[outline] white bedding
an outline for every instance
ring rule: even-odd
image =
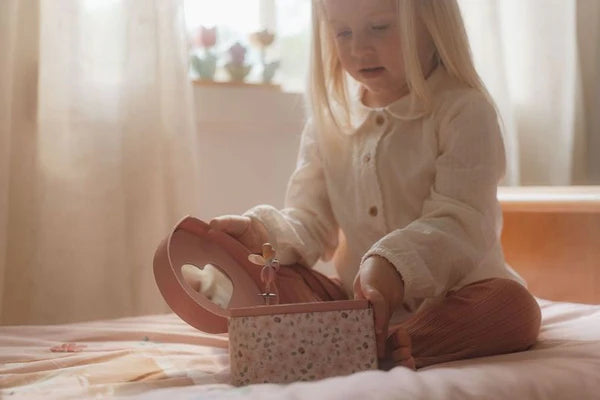
[[[3,363],[0,368],[0,397],[12,399],[25,398],[101,398],[105,396],[119,398],[172,399],[367,399],[600,399],[600,306],[553,302],[540,300],[543,315],[542,330],[538,342],[533,349],[525,352],[440,364],[416,371],[400,368],[389,371],[371,371],[321,381],[283,385],[255,385],[236,389],[227,384],[228,362],[224,336],[203,334],[186,325],[173,315],[154,316],[43,327],[0,327],[0,353]],[[75,342],[83,348],[79,353],[50,353],[48,347],[64,342]]]

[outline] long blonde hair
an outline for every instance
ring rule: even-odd
[[[493,102],[475,69],[468,40],[460,11],[456,0],[396,0],[398,13],[402,48],[407,84],[413,105],[418,104],[428,113],[432,111],[432,99],[427,87],[417,48],[416,19],[420,17],[434,44],[437,58],[450,75],[467,86],[480,91],[493,105]],[[327,132],[332,130],[345,132],[351,129],[351,92],[347,76],[336,54],[335,39],[328,27],[322,0],[312,0],[312,37],[308,106],[312,113],[312,117],[318,129]]]

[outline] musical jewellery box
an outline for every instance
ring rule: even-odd
[[[208,333],[228,333],[231,371],[231,383],[238,386],[255,383],[283,383],[324,378],[377,368],[377,360],[372,308],[366,300],[346,300],[324,301],[316,293],[313,301],[307,302],[305,297],[286,292],[285,276],[279,276],[280,266],[270,245],[263,246],[263,255],[251,254],[241,243],[225,233],[210,229],[207,223],[192,217],[185,217],[159,246],[154,256],[154,275],[161,293],[172,310],[191,326]],[[231,293],[228,302],[218,302],[200,288],[193,287],[183,274],[183,266],[193,266],[207,271],[207,266],[227,276]],[[307,268],[296,264],[293,268]]]

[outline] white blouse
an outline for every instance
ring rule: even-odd
[[[336,251],[336,269],[348,294],[352,295],[353,282],[362,260],[371,255],[381,255],[396,267],[405,283],[405,305],[413,311],[426,301],[473,282],[492,277],[509,278],[524,284],[521,278],[505,263],[500,241],[502,214],[497,198],[497,185],[504,173],[505,159],[503,142],[495,110],[480,92],[467,87],[451,77],[443,67],[438,67],[426,82],[434,98],[433,112],[423,117],[406,117],[410,101],[408,95],[380,110],[362,106],[362,114],[354,132],[341,136],[334,150],[308,122],[302,136],[296,169],[289,181],[283,210],[262,204],[244,213],[264,223],[282,264],[299,262],[312,267],[320,257],[326,260]],[[344,243],[338,249],[339,237]]]

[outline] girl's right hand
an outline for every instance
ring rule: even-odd
[[[209,223],[210,228],[224,232],[235,238],[245,246],[250,252],[260,254],[262,250],[262,245],[268,241],[268,234],[263,224],[257,220],[246,216],[232,215],[224,215],[212,219]]]

